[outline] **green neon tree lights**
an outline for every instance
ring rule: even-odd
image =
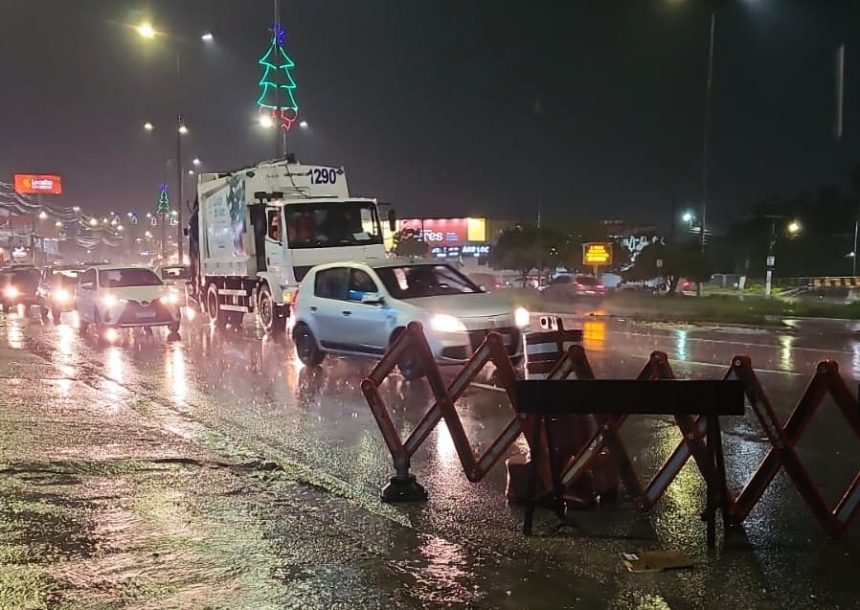
[[[279,123],[283,129],[289,130],[296,120],[299,108],[295,98],[295,90],[297,86],[290,71],[296,66],[294,62],[284,51],[285,31],[276,24],[273,29],[273,35],[269,48],[257,62],[265,68],[262,77],[258,84],[262,90],[257,101],[261,115],[268,114],[274,123]]]
[[[171,213],[170,206],[167,188],[167,184],[162,184],[160,188],[159,196],[157,202],[156,209],[156,213],[162,215]]]

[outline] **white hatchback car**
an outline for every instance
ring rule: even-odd
[[[501,333],[508,352],[515,362],[522,359],[523,349],[522,335],[529,322],[529,312],[522,308],[515,308],[507,298],[484,292],[465,276],[449,265],[393,259],[383,259],[364,263],[335,263],[315,267],[304,278],[294,305],[293,337],[300,360],[307,365],[318,365],[328,353],[380,358],[410,322],[421,322],[436,361],[440,364],[460,364],[468,359],[491,331]],[[423,373],[416,359],[407,356],[398,365],[406,379],[419,378]]]
[[[75,306],[78,316],[80,332],[84,333],[90,324],[102,328],[167,326],[172,333],[178,332],[181,320],[180,298],[178,293],[168,288],[156,274],[148,268],[131,266],[100,266],[88,269],[79,276],[75,297]]]

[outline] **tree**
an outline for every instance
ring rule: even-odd
[[[170,214],[170,206],[167,188],[167,184],[162,184],[160,188],[159,196],[157,201],[156,210],[156,214],[160,215]]]
[[[296,119],[299,108],[295,98],[295,90],[297,86],[291,74],[291,70],[296,66],[293,61],[284,51],[285,31],[276,24],[269,48],[257,62],[264,67],[263,75],[258,84],[261,88],[261,92],[257,102],[261,114],[268,113],[274,122],[279,122],[285,130],[289,130]]]
[[[564,243],[564,236],[554,229],[532,225],[521,225],[502,232],[490,253],[488,262],[492,268],[499,270],[515,270],[520,272],[525,285],[529,273],[535,268],[542,275],[545,268],[553,268],[557,266]]]
[[[666,245],[655,243],[645,248],[640,252],[632,266],[624,274],[626,280],[644,281],[662,277],[667,281],[669,294],[675,294],[680,280],[685,278],[697,282],[704,282],[711,278],[712,272],[701,250],[697,244],[672,244]]]
[[[426,241],[420,239],[418,232],[413,229],[403,229],[393,235],[393,251],[396,256],[401,257],[418,258],[428,256],[430,249]]]

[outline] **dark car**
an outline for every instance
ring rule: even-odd
[[[43,320],[47,320],[49,311],[55,323],[60,323],[61,313],[73,311],[75,303],[75,293],[78,277],[84,271],[78,266],[59,266],[57,267],[47,267],[42,270],[37,292],[37,301],[40,307],[40,312]]]
[[[606,288],[595,276],[581,275],[560,275],[553,279],[549,286],[543,290],[543,294],[550,298],[561,299],[567,299],[584,296],[605,296],[607,292]]]
[[[37,301],[37,291],[40,275],[39,270],[34,267],[26,266],[13,266],[0,271],[0,301],[7,312],[18,305],[34,305]]]

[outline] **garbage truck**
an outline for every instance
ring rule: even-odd
[[[313,266],[328,262],[364,260],[386,257],[378,200],[350,196],[344,168],[300,164],[292,155],[287,157],[224,173],[202,173],[198,176],[197,195],[187,230],[191,276],[188,287],[189,303],[198,307],[217,326],[240,325],[246,314],[255,313],[266,333],[276,335],[284,332],[299,284]],[[395,224],[394,212],[389,208],[387,219],[391,232]]]

